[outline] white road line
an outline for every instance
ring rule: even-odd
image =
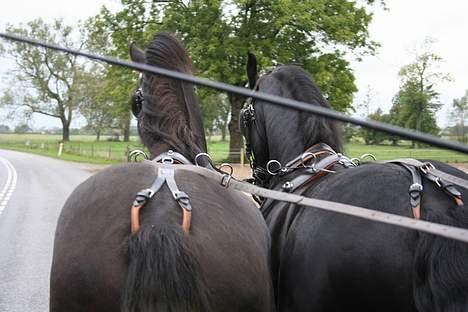
[[[16,186],[17,180],[17,175],[16,171],[14,167],[7,159],[0,157],[0,162],[2,162],[5,166],[7,168],[8,176],[7,180],[5,184],[0,193],[0,215],[2,214],[8,203],[13,193]]]

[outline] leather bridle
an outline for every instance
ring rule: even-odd
[[[249,96],[246,100],[239,114],[239,127],[242,134],[245,139],[245,148],[246,158],[248,159],[252,172],[253,178],[247,181],[256,185],[263,187],[267,186],[269,181],[272,176],[266,168],[259,166],[255,158],[254,148],[252,142],[252,138],[255,126],[256,116],[255,103],[253,98]],[[259,85],[262,78],[259,78],[256,83],[255,86],[252,90],[253,93],[259,90]]]

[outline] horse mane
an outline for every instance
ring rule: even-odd
[[[309,73],[298,65],[283,65],[272,72],[284,88],[290,93],[290,97],[296,100],[327,108],[331,108],[330,104],[322,95],[318,87]],[[303,135],[304,149],[318,143],[325,143],[338,152],[342,152],[343,146],[340,129],[334,120],[304,112],[299,112],[299,125],[303,130]]]
[[[196,154],[206,151],[206,144],[200,109],[197,102],[193,86],[187,83],[157,75],[145,74],[143,78],[143,92],[145,100],[138,118],[138,129],[142,142],[151,149],[151,147],[164,142],[176,151],[193,160]],[[148,64],[192,75],[193,69],[192,62],[182,43],[169,33],[163,32],[156,35],[145,51],[145,62]]]

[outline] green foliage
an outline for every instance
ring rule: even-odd
[[[468,89],[462,98],[458,99],[454,99],[452,107],[451,115],[456,121],[456,125],[454,129],[459,141],[463,143],[468,143],[468,138],[466,129],[466,125],[468,121]]]
[[[14,129],[14,133],[19,133],[19,134],[31,132],[32,130],[30,126],[26,123],[20,123],[22,124],[18,124]]]
[[[49,50],[41,49],[22,43],[8,43],[4,52],[13,57],[16,63],[16,69],[9,73],[11,78],[10,88],[3,97],[2,103],[26,108],[26,114],[38,113],[59,119],[62,123],[64,140],[69,140],[69,128],[72,118],[78,107],[79,101],[79,88],[77,83],[77,77],[84,69],[83,64],[78,63],[75,55],[60,53]],[[62,20],[56,20],[50,23],[46,23],[41,19],[36,19],[27,24],[16,27],[11,25],[7,26],[7,32],[22,36],[58,44],[66,47],[78,49],[84,44],[84,34],[74,32],[72,27],[64,24]]]
[[[356,89],[354,76],[346,58],[350,55],[357,57],[374,53],[378,45],[369,39],[368,27],[373,15],[367,11],[377,1],[317,0],[300,1],[296,0],[270,1],[222,0],[171,1],[121,0],[123,8],[120,12],[112,13],[104,7],[99,15],[89,22],[94,37],[93,42],[99,47],[105,44],[107,54],[123,57],[127,55],[128,44],[132,41],[142,44],[146,43],[156,31],[165,30],[174,32],[181,38],[192,55],[194,63],[201,76],[240,86],[245,86],[247,79],[245,71],[247,51],[256,53],[261,69],[280,63],[299,63],[311,73],[324,94],[334,108],[343,112],[351,108],[352,96]],[[235,96],[228,96],[231,119],[230,124],[231,150],[236,151],[240,148],[240,134],[237,128],[237,118],[243,99]],[[121,74],[121,69],[110,69],[109,74],[118,84],[112,90],[125,108],[123,98],[135,83],[135,76]],[[208,123],[207,128],[212,129],[217,112],[227,115],[224,107],[218,111],[212,97],[202,96],[201,104]],[[377,3],[384,5],[384,0]]]
[[[87,72],[80,74],[80,86],[82,89],[79,110],[81,114],[87,121],[87,128],[92,130],[96,135],[98,141],[102,132],[102,131],[108,128],[116,127],[115,122],[116,121],[115,114],[114,100],[109,97],[109,93],[107,91],[107,85],[109,81],[106,77],[107,73],[104,66],[94,65]]]
[[[390,113],[390,121],[396,125],[436,135],[440,132],[436,122],[435,114],[440,108],[442,104],[438,101],[439,95],[435,88],[438,82],[450,79],[448,75],[440,71],[438,67],[442,59],[437,55],[430,51],[432,41],[428,38],[424,44],[422,52],[416,52],[414,62],[402,67],[399,73],[401,82],[400,90],[394,98],[392,107]]]

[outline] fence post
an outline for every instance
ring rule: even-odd
[[[58,156],[61,157],[63,150],[63,143],[60,143],[59,145],[58,152]]]
[[[244,167],[244,151],[243,147],[241,147],[240,152],[240,163],[241,167]]]

